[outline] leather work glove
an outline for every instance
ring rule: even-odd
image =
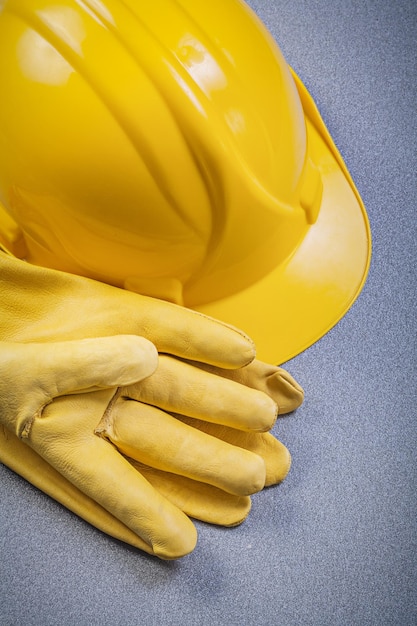
[[[0,460],[78,514],[106,532],[161,558],[176,558],[192,550],[196,540],[195,528],[183,511],[193,517],[227,525],[237,524],[246,517],[251,503],[247,495],[284,478],[291,462],[286,448],[266,432],[275,421],[277,399],[282,413],[296,408],[302,401],[302,390],[285,371],[253,361],[254,349],[249,339],[239,331],[187,309],[68,274],[32,266],[5,254],[0,254],[0,339],[4,341],[1,350],[1,419],[5,429],[0,429]]]

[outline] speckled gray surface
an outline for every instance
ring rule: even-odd
[[[1,466],[0,625],[5,626],[139,625],[200,626],[299,626],[412,626],[417,623],[416,574],[416,296],[416,134],[417,6],[413,0],[331,0],[251,0],[250,4],[268,26],[287,58],[311,91],[365,201],[372,225],[374,252],[370,275],[362,295],[348,314],[325,338],[287,365],[306,389],[306,403],[296,414],[280,421],[275,431],[293,454],[293,470],[281,486],[255,496],[250,518],[241,527],[229,530],[198,524],[200,542],[194,554],[178,562],[164,563],[146,556],[99,533]]]

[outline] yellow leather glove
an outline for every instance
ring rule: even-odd
[[[164,558],[174,558],[190,551],[195,544],[195,530],[191,523],[172,503],[191,515],[217,523],[234,524],[245,518],[250,504],[246,494],[261,489],[265,480],[269,483],[280,481],[289,469],[289,453],[272,436],[249,431],[269,429],[275,418],[275,407],[269,396],[250,388],[262,387],[290,411],[302,401],[302,392],[290,376],[281,370],[256,362],[244,367],[254,356],[253,346],[242,333],[183,308],[133,294],[82,278],[34,267],[6,255],[0,255],[1,339],[15,342],[4,349],[2,404],[8,406],[6,428],[0,440],[1,459],[13,469],[98,527],[123,540]],[[152,340],[160,351],[212,365],[209,372],[168,356],[161,357],[157,371],[144,382],[116,391],[125,381],[100,383],[100,379],[85,378],[87,362],[77,356],[75,364],[70,354],[78,354],[76,344],[66,341],[75,337],[111,336],[119,332],[139,334]],[[36,372],[42,371],[45,353],[53,389],[71,393],[94,386],[108,385],[110,390],[71,395],[46,394],[57,399],[46,406],[40,419],[31,420],[27,407],[37,397]],[[87,453],[87,441],[96,449],[109,451],[120,463],[119,475],[111,473],[118,487],[103,480],[101,464]],[[184,418],[178,420],[157,408],[215,422],[208,424]],[[146,376],[150,374],[152,359],[140,360]],[[75,387],[55,380],[60,371],[64,381],[78,379]],[[13,380],[20,381],[13,393],[14,403],[5,398],[14,386]],[[135,461],[128,462],[106,439]],[[113,365],[113,356],[106,352],[104,364]],[[12,434],[24,435],[32,450]],[[61,346],[38,345],[64,340]],[[93,350],[90,358],[104,358],[100,349],[98,356]],[[15,415],[27,415],[22,423]],[[123,347],[125,339],[113,340]],[[42,402],[33,414],[42,411]],[[105,372],[115,376],[117,369]],[[204,425],[211,436],[202,433]],[[72,453],[76,462],[68,463]],[[51,361],[49,348],[56,357]],[[169,514],[162,515],[165,506]]]

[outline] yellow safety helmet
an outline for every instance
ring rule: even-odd
[[[369,264],[370,236],[367,217],[358,192],[308,92],[286,64],[275,42],[248,6],[240,0],[3,0],[0,5],[0,200],[7,211],[0,220],[3,240],[33,263],[72,272],[191,307],[244,329],[257,342],[259,358],[281,363],[306,348],[330,329],[347,311],[363,285]],[[24,246],[18,241],[17,228],[23,233]]]

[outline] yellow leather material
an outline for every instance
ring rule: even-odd
[[[3,427],[0,438],[0,460],[88,521],[116,537],[163,558],[177,558],[193,549],[197,537],[188,515],[214,523],[233,525],[242,521],[250,510],[249,494],[284,478],[290,467],[290,454],[268,431],[274,424],[277,414],[295,409],[303,399],[303,391],[286,371],[256,361],[253,343],[240,331],[187,309],[61,272],[36,267],[4,253],[0,255],[0,391]]]

